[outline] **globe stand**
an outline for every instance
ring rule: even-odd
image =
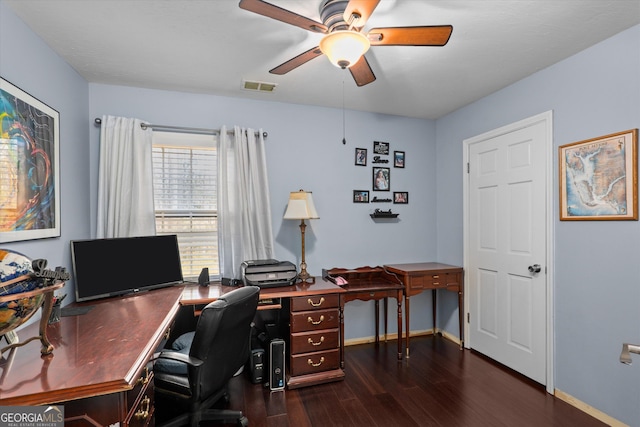
[[[25,345],[33,340],[40,339],[42,345],[41,350],[41,355],[47,355],[51,354],[54,348],[47,336],[47,330],[48,320],[52,311],[54,300],[54,291],[63,287],[65,282],[54,283],[54,284],[33,290],[15,294],[5,295],[0,297],[0,303],[21,300],[19,299],[36,297],[44,294],[44,299],[34,310],[32,315],[37,312],[38,308],[42,307],[42,311],[39,326],[39,335],[30,338],[23,342],[14,343],[0,349],[0,354],[13,348],[20,347]],[[10,332],[12,329],[4,331],[4,333]]]

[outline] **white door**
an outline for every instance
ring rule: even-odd
[[[468,309],[468,343],[470,347],[542,384],[547,384],[547,300],[547,227],[549,204],[547,194],[547,165],[550,149],[550,115],[541,115],[465,141],[468,161],[466,215],[467,224],[465,250]]]

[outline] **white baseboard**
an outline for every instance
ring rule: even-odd
[[[350,339],[345,341],[344,345],[347,346],[364,344],[375,343],[375,336],[371,336],[369,337],[365,337]],[[433,335],[434,333],[433,329],[426,330],[416,331],[411,331],[410,337],[421,336]],[[437,331],[441,332],[443,337],[458,344],[460,343],[459,338],[445,332]],[[398,334],[396,333],[387,334],[387,340],[397,340]],[[380,335],[380,341],[383,342],[384,340],[384,335]]]
[[[627,424],[623,423],[608,415],[579,400],[572,396],[557,389],[554,389],[554,396],[563,401],[575,407],[599,420],[608,425],[614,427],[629,427]]]

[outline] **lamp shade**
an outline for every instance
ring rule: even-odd
[[[307,192],[303,190],[296,192],[292,192],[291,191],[287,208],[283,218],[286,219],[318,219],[319,217],[314,204],[311,192]]]
[[[361,56],[366,53],[370,46],[369,39],[364,35],[358,32],[350,30],[345,30],[341,31],[335,31],[328,34],[321,39],[319,46],[321,51],[329,58],[330,62],[339,67],[344,69],[357,63]]]

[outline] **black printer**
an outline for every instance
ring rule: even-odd
[[[295,265],[288,261],[280,261],[273,259],[268,259],[264,260],[256,260],[244,261],[241,265],[241,273],[243,282],[245,286],[253,285],[263,288],[272,287],[289,286],[295,283],[297,276],[297,270]]]

